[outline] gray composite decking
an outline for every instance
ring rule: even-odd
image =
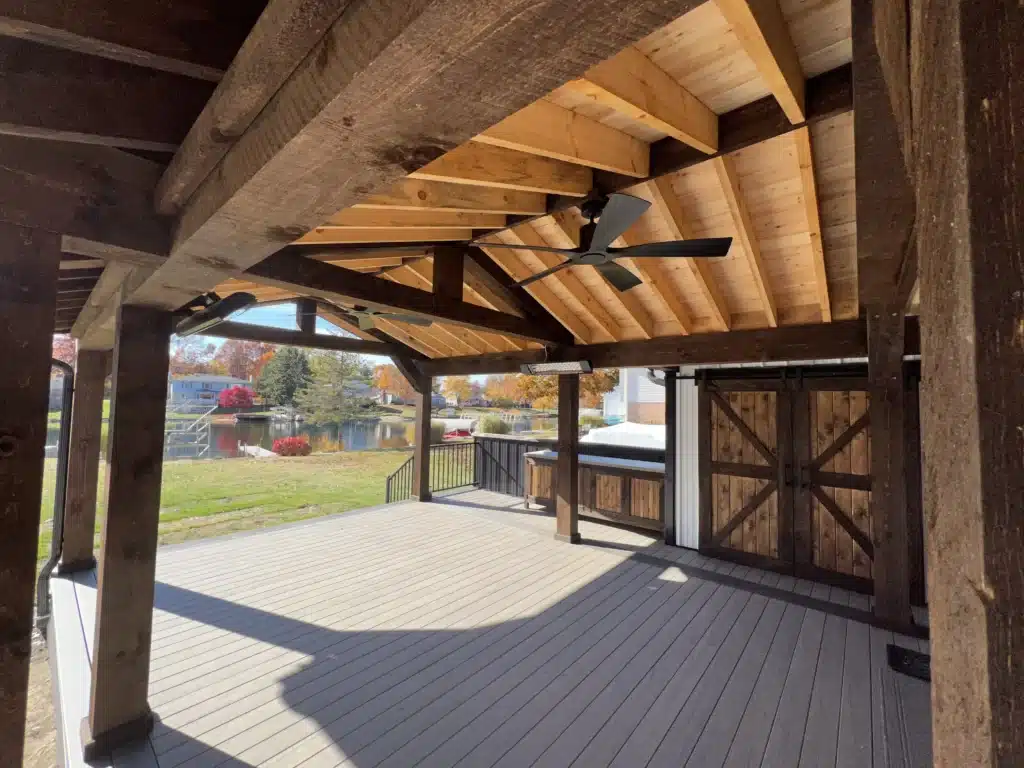
[[[113,755],[113,766],[304,766],[384,767],[429,766],[628,768],[643,766],[930,766],[929,685],[890,671],[885,655],[888,642],[923,649],[923,642],[874,628],[851,617],[867,605],[863,597],[707,558],[657,542],[651,536],[584,521],[582,547],[555,542],[551,518],[519,509],[517,499],[475,490],[424,504],[410,502],[259,532],[159,550],[150,699],[159,721],[147,745]],[[83,644],[91,644],[94,579],[89,575],[61,586],[60,611],[78,610]]]

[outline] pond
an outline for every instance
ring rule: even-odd
[[[211,423],[210,458],[227,458],[237,456],[239,442],[271,450],[275,439],[294,436],[306,436],[316,452],[353,451],[404,448],[413,445],[414,424],[410,421],[353,420],[334,425],[314,426],[309,424],[267,420],[263,421],[250,420],[235,423],[226,420]],[[552,417],[521,416],[509,422],[513,433],[556,429],[556,419]],[[56,457],[60,428],[51,423],[47,436],[47,458]],[[106,446],[102,445],[104,456]]]

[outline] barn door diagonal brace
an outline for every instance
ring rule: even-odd
[[[775,455],[733,409],[728,402],[718,392],[709,391],[710,396],[717,406],[766,461],[770,467],[777,468],[777,459]]]
[[[719,545],[747,518],[757,510],[778,488],[777,482],[773,480],[767,484],[746,503],[727,523],[723,528],[716,532],[712,539],[712,545]]]

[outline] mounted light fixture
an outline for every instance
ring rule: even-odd
[[[221,299],[215,294],[208,294],[197,301],[205,306],[179,322],[174,330],[176,334],[183,337],[200,334],[227,320],[232,314],[245,309],[257,303],[256,297],[250,293],[240,292]]]
[[[530,364],[525,364],[521,366],[521,372],[528,375],[574,374],[587,374],[592,373],[593,369],[591,363],[587,361],[579,361],[577,362],[546,362]]]

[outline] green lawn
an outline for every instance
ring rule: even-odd
[[[164,463],[160,520],[160,543],[171,543],[275,525],[384,503],[385,478],[407,460],[411,452],[390,450],[320,454],[299,458],[198,460],[183,460]],[[48,460],[44,484],[43,517],[38,556],[44,560],[49,552],[56,461]],[[101,462],[100,490],[104,487],[103,466]],[[99,515],[103,514],[101,493]]]

